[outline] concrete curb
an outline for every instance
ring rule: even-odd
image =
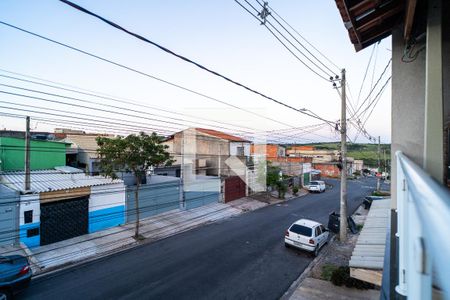
[[[315,265],[321,260],[328,254],[329,249],[328,245],[333,242],[334,242],[336,236],[334,235],[329,241],[327,245],[326,249],[323,249],[321,254],[318,256],[312,261],[310,263],[300,275],[291,285],[288,289],[280,298],[280,300],[287,300],[291,297],[298,287],[307,276]]]

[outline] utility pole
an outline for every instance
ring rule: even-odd
[[[26,122],[25,143],[25,190],[26,192],[30,191],[31,187],[30,186],[30,118],[28,115],[26,118]]]
[[[347,162],[346,151],[347,153],[346,144],[347,131],[346,126],[346,80],[345,69],[342,69],[341,82],[341,98],[342,96],[341,104],[341,163],[342,167],[341,172],[340,198],[340,241],[346,241],[347,225]]]
[[[381,162],[380,155],[381,157],[380,142],[380,136],[378,136],[378,173],[380,173],[381,169]],[[381,180],[381,174],[379,174],[380,176],[377,176],[377,191],[380,191]]]

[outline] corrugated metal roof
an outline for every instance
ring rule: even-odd
[[[31,171],[31,192],[34,193],[62,190],[84,187],[122,183],[124,182],[118,179],[114,180],[101,176],[89,176],[84,174],[81,169],[77,174],[72,169],[70,173],[65,169],[61,170],[41,170]],[[9,172],[4,172],[0,173],[0,182],[13,189],[21,192],[25,192],[24,188],[25,174],[23,171],[13,171]]]

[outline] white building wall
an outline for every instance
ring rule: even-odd
[[[244,156],[250,156],[250,143],[246,142],[230,142],[230,155],[237,155],[237,148],[240,147],[244,147]]]
[[[89,212],[110,208],[118,206],[125,206],[126,201],[125,186],[122,182],[117,184],[94,186],[91,187],[91,194],[89,200]]]
[[[39,194],[32,194],[28,195],[21,195],[20,198],[20,202],[19,225],[25,225],[24,218],[24,212],[26,211],[33,210],[33,219],[32,223],[35,223],[40,222],[40,201]]]

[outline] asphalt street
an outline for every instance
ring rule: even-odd
[[[205,226],[159,241],[142,245],[133,249],[33,280],[30,287],[17,297],[20,299],[189,299],[279,299],[313,259],[311,255],[295,249],[285,249],[284,244],[284,232],[289,225],[300,218],[307,218],[327,224],[330,211],[339,211],[339,180],[326,180],[334,186],[321,194],[311,194],[276,205],[270,206],[223,221]],[[348,200],[349,214],[353,212],[362,201],[363,197],[375,188],[376,181],[372,178],[348,182]]]

